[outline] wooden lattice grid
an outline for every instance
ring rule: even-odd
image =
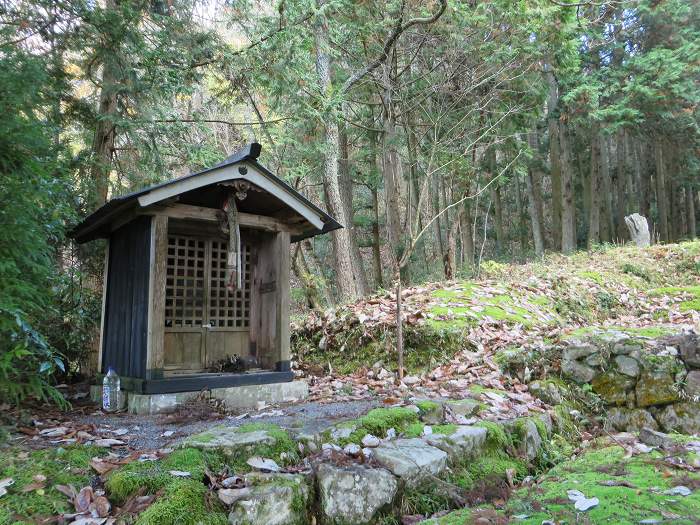
[[[241,289],[237,290],[232,294],[226,287],[226,270],[228,243],[224,241],[211,241],[211,262],[209,320],[213,327],[242,328],[248,327],[250,306],[250,248],[245,244],[241,244],[241,259],[243,276]]]
[[[243,268],[242,289],[231,294],[226,287],[225,276],[227,256],[227,241],[208,240],[182,235],[169,235],[166,268],[165,328],[194,328],[209,324],[213,328],[247,328],[249,324],[250,300],[250,246],[243,244],[241,257]]]

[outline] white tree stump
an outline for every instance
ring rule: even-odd
[[[643,216],[637,213],[632,213],[634,214],[625,217],[625,222],[630,233],[631,238],[638,247],[646,247],[650,246],[650,233],[647,219]]]

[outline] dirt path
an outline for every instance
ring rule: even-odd
[[[97,411],[87,414],[78,413],[68,419],[78,425],[88,424],[95,425],[100,429],[110,429],[131,447],[138,450],[148,450],[169,447],[190,435],[218,425],[237,426],[250,422],[271,423],[295,432],[313,433],[318,432],[341,420],[356,418],[379,404],[377,400],[326,403],[305,402],[275,407],[267,407],[259,411],[254,411],[236,416],[221,416],[204,419],[188,418],[183,412],[174,415],[156,416],[138,416],[124,413],[106,414]]]

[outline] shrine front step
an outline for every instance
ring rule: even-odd
[[[309,396],[308,384],[304,381],[296,380],[290,382],[215,388],[206,392],[212,398],[221,400],[230,410],[254,410],[270,404],[293,402],[305,400]],[[141,415],[152,415],[172,412],[201,395],[201,392],[182,392],[159,394],[143,394],[125,391],[120,391],[120,408],[132,414]],[[94,384],[91,388],[91,400],[101,406],[102,400],[102,387]]]

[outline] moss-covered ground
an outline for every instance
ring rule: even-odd
[[[157,494],[156,502],[137,518],[136,525],[214,525],[227,523],[226,511],[205,486],[205,472],[217,473],[226,472],[242,474],[252,470],[245,460],[252,456],[260,456],[273,459],[281,465],[295,464],[299,459],[297,446],[286,431],[275,425],[263,423],[249,423],[238,428],[237,432],[243,433],[263,430],[276,439],[274,444],[262,444],[244,454],[229,456],[213,451],[206,451],[189,447],[178,449],[158,461],[146,462],[131,462],[110,475],[105,484],[108,496],[114,503],[122,503],[135,493]],[[174,475],[173,471],[186,472],[190,475],[185,478]],[[206,443],[207,432],[194,437]]]
[[[438,519],[426,522],[443,525],[459,525],[473,523],[478,516],[502,517],[510,522],[531,525],[539,525],[547,520],[556,523],[578,523],[628,525],[643,523],[663,523],[696,524],[700,513],[700,473],[674,467],[672,462],[666,461],[661,453],[655,452],[628,457],[622,447],[609,445],[593,449],[572,460],[563,462],[551,469],[533,486],[516,489],[506,503],[497,508],[490,506],[460,510]],[[589,498],[598,498],[599,504],[584,513],[576,511],[573,502],[567,498],[567,490],[578,490]],[[692,492],[687,496],[663,494],[668,490],[677,485],[687,486]],[[682,451],[676,455],[691,464],[696,458],[692,452]]]
[[[567,256],[552,254],[539,261],[523,265],[483,264],[479,278],[469,280],[431,284],[405,290],[405,307],[407,312],[418,311],[422,320],[416,323],[407,322],[405,328],[405,366],[410,374],[418,374],[450,361],[461,350],[470,349],[472,344],[466,336],[473,328],[484,323],[520,326],[527,332],[540,337],[562,328],[570,332],[582,326],[608,324],[624,315],[628,321],[618,327],[640,337],[657,337],[665,328],[634,326],[629,319],[650,317],[661,323],[670,321],[668,303],[679,311],[700,310],[700,242],[696,241],[645,248],[604,246]],[[349,374],[380,361],[389,369],[395,368],[394,317],[383,308],[380,313],[375,304],[390,305],[393,301],[390,294],[375,301],[365,301],[351,308],[341,307],[321,323],[298,323],[292,334],[292,346],[299,363],[329,368],[340,374]],[[666,303],[658,300],[665,296],[669,299]]]
[[[8,449],[0,451],[0,479],[11,478],[15,483],[8,487],[8,494],[0,498],[0,525],[8,525],[12,523],[37,523],[43,518],[49,518],[72,509],[65,495],[56,490],[56,485],[74,485],[78,490],[89,483],[94,474],[89,465],[91,458],[103,455],[104,449],[82,446],[73,446],[64,448],[54,448],[31,452],[22,451],[17,449]],[[37,479],[47,478],[41,484],[42,488],[37,487]]]

